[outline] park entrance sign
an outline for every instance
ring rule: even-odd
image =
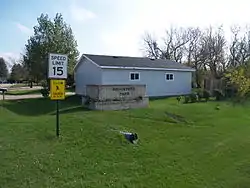
[[[68,56],[66,55],[58,54],[54,54],[50,53],[49,56],[49,68],[48,77],[52,79],[67,79],[67,74]]]
[[[59,100],[64,100],[65,98],[65,81],[67,78],[67,72],[68,60],[68,56],[64,54],[59,54],[51,53],[49,54],[48,67],[48,77],[50,80],[50,99],[56,101],[56,132],[57,138],[59,135]]]

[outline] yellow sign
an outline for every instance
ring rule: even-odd
[[[51,100],[64,100],[65,98],[65,80],[50,80],[50,96]]]

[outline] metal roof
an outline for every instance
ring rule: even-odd
[[[87,54],[83,54],[95,63],[100,66],[103,67],[129,67],[133,68],[134,67],[142,68],[159,69],[159,68],[164,69],[181,69],[179,70],[187,69],[191,70],[192,68],[176,62],[174,61],[163,59],[152,59],[145,57],[139,57],[119,56],[99,55]]]

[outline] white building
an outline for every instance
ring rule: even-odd
[[[74,69],[75,80],[76,88],[76,94],[81,95],[86,95],[86,85],[115,85],[146,84],[146,92],[147,96],[152,97],[168,96],[189,94],[191,92],[192,72],[195,70],[176,62],[168,60],[158,59],[151,59],[144,57],[131,57],[117,56],[97,55],[83,54],[76,65]]]

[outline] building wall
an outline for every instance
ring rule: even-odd
[[[143,70],[115,69],[102,69],[102,84],[106,85],[107,84],[120,84],[124,85],[135,84],[145,84],[146,86],[146,95],[152,97],[163,96],[180,95],[189,94],[191,91],[192,72],[174,71]],[[139,72],[140,76],[140,80],[130,80],[130,72]],[[165,74],[168,73],[173,73],[174,75],[174,80],[172,81],[168,81],[167,82]]]
[[[86,93],[86,85],[93,85],[97,84],[98,85],[102,83],[102,72],[101,68],[96,65],[92,63],[88,60],[84,58],[83,58],[81,63],[80,63],[78,68],[76,69],[75,76],[75,82],[76,86],[75,90],[76,94],[81,95],[85,95]]]

